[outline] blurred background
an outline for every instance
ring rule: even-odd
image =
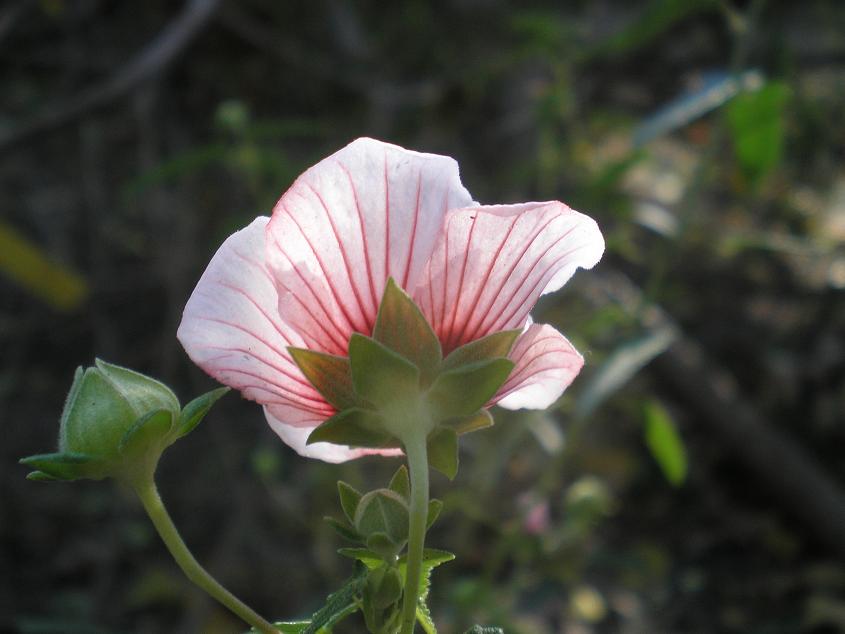
[[[585,370],[556,406],[545,413],[496,413],[497,426],[462,441],[462,468],[454,484],[436,475],[432,492],[447,504],[427,543],[458,552],[458,560],[436,570],[431,605],[442,634],[458,633],[475,623],[502,626],[507,634],[845,632],[845,150],[845,3],[830,1],[602,0],[576,2],[467,0],[381,2],[236,0],[120,2],[104,0],[5,0],[0,12],[0,631],[36,634],[227,633],[244,628],[185,581],[130,495],[109,482],[46,485],[27,481],[18,457],[53,450],[62,405],[76,366],[100,357],[162,378],[186,401],[215,384],[188,361],[174,337],[183,306],[207,262],[226,236],[264,213],[304,168],[363,134],[458,159],[466,187],[483,203],[560,199],[598,219],[609,247],[601,265],[543,301],[535,317],[565,331],[587,358]],[[351,572],[351,563],[335,555],[340,540],[320,518],[340,513],[334,490],[338,477],[364,488],[385,485],[397,462],[372,458],[335,467],[297,457],[270,432],[258,407],[231,393],[196,432],[169,450],[159,469],[160,490],[194,552],[226,585],[269,618],[305,617]],[[359,622],[338,631],[361,632]]]

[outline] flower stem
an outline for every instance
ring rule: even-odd
[[[143,477],[132,484],[154,526],[176,562],[191,581],[259,632],[266,634],[278,634],[279,630],[259,615],[226,589],[208,573],[194,557],[185,544],[162,502],[152,477]]]
[[[402,611],[401,634],[412,634],[414,630],[420,587],[420,580],[428,511],[429,495],[429,481],[427,447],[425,434],[417,434],[404,444],[409,467],[411,488],[410,521],[405,585]]]

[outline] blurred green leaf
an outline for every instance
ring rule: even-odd
[[[783,156],[786,106],[790,95],[790,88],[782,82],[770,82],[758,91],[744,93],[736,97],[727,107],[727,117],[732,136],[735,154],[742,170],[751,182],[755,183],[779,165]]]
[[[644,412],[645,418],[645,441],[652,455],[657,462],[667,480],[675,487],[681,486],[685,480],[687,472],[687,457],[683,442],[672,419],[666,409],[656,401],[651,401],[646,404]]]

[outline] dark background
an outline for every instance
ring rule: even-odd
[[[434,491],[447,505],[427,543],[456,551],[459,559],[436,570],[432,608],[442,633],[458,633],[474,623],[500,625],[510,634],[617,632],[845,632],[845,426],[845,3],[825,1],[744,3],[670,0],[510,3],[494,0],[372,2],[236,0],[173,2],[6,0],[0,11],[0,630],[32,633],[235,632],[244,628],[182,578],[131,496],[107,481],[47,485],[25,481],[20,456],[53,450],[61,407],[75,367],[99,357],[163,378],[186,401],[214,384],[188,361],[174,337],[182,308],[204,266],[224,237],[264,213],[302,170],[362,134],[457,158],[466,187],[483,203],[558,198],[598,219],[609,247],[601,264],[543,302],[536,317],[566,332],[588,359],[584,372],[555,408],[540,414],[498,412],[495,428],[463,438],[461,473],[452,485],[435,475]],[[231,589],[271,619],[306,616],[351,570],[334,551],[341,543],[320,517],[339,513],[333,490],[338,477],[365,488],[384,485],[397,462],[372,458],[336,467],[299,458],[272,435],[258,407],[229,394],[198,430],[167,452],[158,473],[162,494],[195,554]],[[747,90],[725,103],[718,92],[732,72]],[[673,108],[665,126],[645,127],[665,107]]]

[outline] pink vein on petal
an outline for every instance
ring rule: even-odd
[[[281,203],[283,209],[288,213],[288,217],[293,221],[308,246],[314,255],[323,273],[323,276],[339,309],[351,330],[355,331],[356,327],[344,304],[341,300],[341,296],[335,287],[328,269],[324,262],[306,234],[296,217],[289,211],[284,203]]]
[[[324,211],[327,219],[331,227],[333,235],[337,244],[343,261],[350,287],[357,301],[360,315],[364,320],[364,325],[353,325],[353,329],[366,333],[367,327],[367,317],[364,311],[364,307],[363,302],[353,276],[346,250],[338,232],[328,208],[322,197],[310,183],[306,183],[307,186],[318,200]]]
[[[445,348],[451,351],[453,342],[453,337],[460,305],[467,264],[472,248],[474,232],[477,222],[477,214],[471,216],[471,224],[464,254],[459,283],[457,292],[453,298],[453,305],[451,322],[447,336],[445,322],[443,326],[444,349]]]
[[[413,219],[413,223],[404,277],[402,284],[402,288],[407,291],[408,278],[409,276],[416,239],[416,234],[418,219],[420,213],[421,193],[422,171],[418,172],[418,178],[415,210]]]
[[[361,233],[364,258],[370,289],[372,300],[372,307],[378,307],[379,301],[375,288],[375,284],[372,272],[368,242],[359,200],[357,190],[353,179],[349,170],[346,165],[338,161],[338,164],[347,176],[352,192],[359,224],[359,228]],[[375,320],[374,315],[369,317],[370,322]]]

